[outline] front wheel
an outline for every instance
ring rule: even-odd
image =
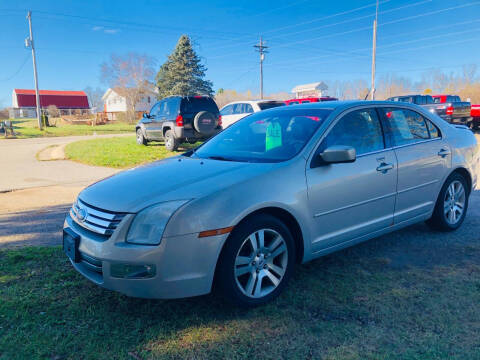
[[[263,304],[277,297],[285,287],[288,280],[293,273],[295,264],[295,247],[293,238],[288,228],[278,219],[266,213],[247,220],[234,229],[227,241],[221,255],[217,272],[218,285],[227,299],[241,306],[254,306]]]
[[[172,130],[167,130],[165,134],[165,146],[167,150],[171,151],[175,151],[178,149],[179,143],[178,139],[175,136]]]
[[[142,145],[147,145],[147,141],[143,134],[142,130],[139,127],[136,132],[136,140],[137,144]]]
[[[468,193],[467,182],[463,176],[458,173],[454,173],[448,177],[441,190],[432,216],[427,222],[428,225],[437,230],[446,232],[449,231],[453,231],[459,228],[463,222],[468,208]]]

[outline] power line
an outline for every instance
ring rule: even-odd
[[[285,29],[299,26],[328,19],[339,16],[344,15],[358,11],[374,6],[374,4],[369,4],[371,5],[367,5],[352,9],[317,18],[307,21],[303,22],[282,27],[271,29],[263,32],[262,34],[275,32],[280,31]],[[213,49],[217,50],[242,45],[238,43],[236,44],[230,44],[222,46],[216,47]],[[235,42],[242,39],[246,38],[245,36],[237,38],[232,39],[229,41]],[[386,3],[392,0],[385,0],[380,3]],[[241,43],[244,44],[248,44],[245,42]]]
[[[341,35],[344,35],[357,32],[372,29],[368,26],[366,27],[358,28],[334,33],[326,34],[321,36],[309,38],[291,42],[281,43],[276,46],[276,48],[280,48],[289,46],[293,45],[306,43],[317,40],[329,38]],[[383,23],[378,24],[377,27],[379,27],[413,19],[436,14],[452,10],[480,4],[480,1],[477,1],[469,3],[433,11],[427,12],[420,14],[406,17]],[[245,54],[245,50],[240,52],[226,54],[214,57],[210,57],[210,59],[224,58],[229,56],[236,55]]]
[[[326,28],[338,25],[342,25],[347,23],[356,21],[361,20],[366,18],[370,18],[373,16],[370,14],[368,15],[361,16],[351,19],[349,19],[335,23],[323,25],[321,26],[289,33],[275,36],[268,38],[271,39],[282,38],[288,36],[296,35],[307,32],[314,31],[319,29]],[[381,15],[407,8],[420,5],[434,1],[432,0],[423,0],[415,3],[405,5],[391,9],[385,10],[377,13]]]
[[[17,76],[26,64],[30,58],[30,55],[27,55],[23,62],[21,64],[18,68],[13,74],[8,77],[1,79],[0,78],[0,82],[4,82],[12,80],[13,78]]]

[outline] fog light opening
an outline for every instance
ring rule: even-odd
[[[155,265],[140,265],[126,264],[122,264],[116,263],[118,264],[111,264],[110,269],[110,275],[115,278],[134,279],[139,279],[150,278],[154,277],[156,273],[156,269]]]

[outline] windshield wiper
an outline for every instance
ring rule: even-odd
[[[224,156],[209,156],[208,159],[216,160],[225,161],[235,161],[235,160],[223,157]]]

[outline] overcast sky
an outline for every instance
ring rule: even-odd
[[[100,82],[100,64],[112,54],[133,51],[150,55],[158,59],[160,65],[172,50],[180,35],[184,33],[192,37],[197,51],[208,67],[207,78],[213,81],[215,88],[234,88],[241,91],[250,90],[258,93],[258,56],[253,47],[261,34],[270,48],[264,63],[264,84],[266,93],[290,91],[294,85],[309,82],[369,78],[371,65],[372,27],[375,11],[375,0],[339,1],[285,0],[187,1],[101,1],[89,0],[77,1],[25,0],[17,2],[0,0],[0,14],[2,21],[0,36],[0,106],[10,106],[12,88],[33,88],[33,75],[30,51],[24,48],[24,39],[28,33],[26,11],[31,8],[38,58],[39,84],[41,89],[80,90],[88,86],[107,86]],[[392,72],[415,79],[430,67],[459,73],[462,65],[480,62],[480,1],[438,0],[380,1],[377,69],[379,76]]]

